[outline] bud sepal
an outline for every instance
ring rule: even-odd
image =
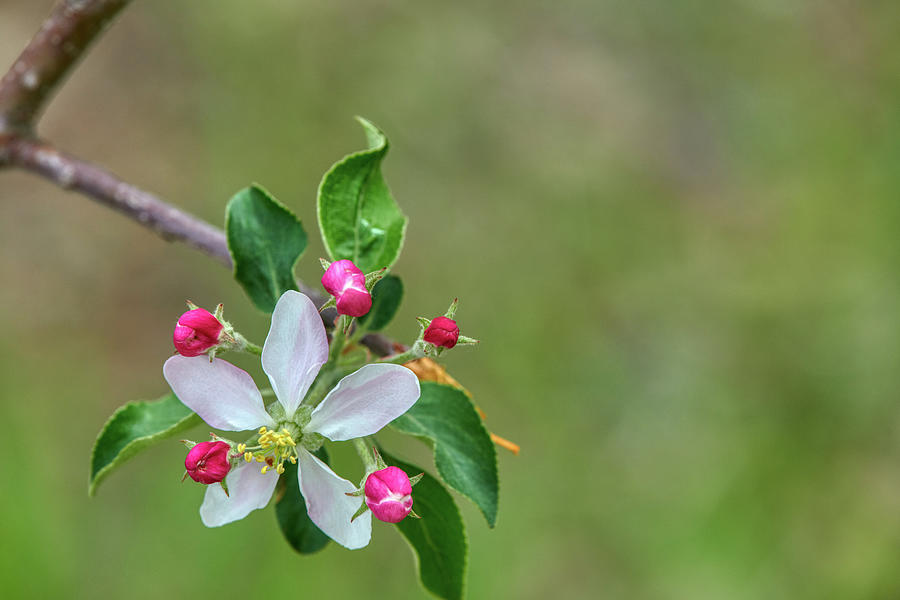
[[[188,300],[187,303],[189,310],[180,316],[173,331],[173,343],[177,353],[187,357],[191,357],[206,354],[213,360],[217,353],[226,351],[249,352],[255,354],[261,354],[261,347],[249,342],[246,338],[236,331],[232,325],[223,319],[224,305],[218,304],[213,314]]]

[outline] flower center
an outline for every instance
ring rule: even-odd
[[[243,455],[245,461],[262,463],[261,473],[265,473],[272,467],[279,474],[284,472],[283,462],[288,459],[292,464],[296,464],[297,460],[296,442],[294,437],[298,432],[293,433],[285,426],[279,430],[270,430],[264,426],[258,430],[259,436],[257,445],[251,446],[244,444],[239,444],[237,448]]]

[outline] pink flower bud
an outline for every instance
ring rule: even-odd
[[[218,345],[224,326],[214,315],[202,308],[198,308],[188,311],[181,315],[174,330],[173,337],[174,346],[179,354],[188,357],[197,356]]]
[[[351,260],[343,259],[331,263],[322,278],[322,284],[328,293],[335,297],[337,312],[340,314],[360,317],[368,313],[372,305],[371,296],[365,285],[366,279],[365,275]]]
[[[228,456],[230,445],[221,441],[200,442],[190,449],[185,459],[185,467],[190,477],[199,483],[208,484],[216,483],[224,480],[231,467]]]
[[[456,344],[460,334],[460,330],[455,321],[447,317],[440,316],[433,319],[424,333],[424,340],[433,344],[447,348],[453,348]]]
[[[390,523],[396,523],[401,521],[410,513],[413,503],[411,495],[412,487],[409,477],[399,468],[392,466],[371,473],[368,477],[364,487],[366,504],[378,520]]]

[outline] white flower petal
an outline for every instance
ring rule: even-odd
[[[288,419],[293,415],[328,356],[328,343],[323,323],[313,302],[305,295],[295,291],[287,291],[281,296],[273,312],[270,329],[263,348],[261,359],[263,369],[268,376],[277,397],[285,409]]]
[[[217,358],[211,362],[207,356],[185,357],[180,355],[169,358],[164,365],[164,377],[180,401],[196,413],[209,425],[218,429],[236,431],[254,429],[262,425],[273,426],[274,422],[265,410],[262,398],[253,380],[248,373],[225,361]]]
[[[349,549],[358,549],[367,545],[371,537],[371,512],[367,511],[351,522],[352,517],[363,503],[361,497],[348,497],[345,493],[355,491],[356,486],[335,474],[326,464],[301,447],[298,453],[298,484],[305,500],[308,514],[315,525],[336,542]]]
[[[313,412],[306,430],[316,432],[333,441],[342,441],[373,434],[407,411],[419,399],[420,391],[418,379],[412,371],[400,365],[386,364],[369,364],[342,379]]]
[[[264,508],[269,502],[278,480],[278,475],[273,469],[262,475],[260,463],[251,463],[241,462],[228,473],[225,480],[229,492],[227,496],[219,484],[209,484],[200,511],[202,522],[208,527],[217,527],[243,518],[256,509]]]

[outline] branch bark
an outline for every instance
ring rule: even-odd
[[[21,168],[41,176],[68,190],[79,192],[94,199],[98,202],[122,213],[155,232],[164,239],[171,241],[181,241],[205,253],[230,269],[232,262],[223,231],[161,200],[154,195],[122,181],[105,169],[62,152],[45,142],[31,137],[11,136],[5,143],[8,165]]]
[[[101,167],[61,151],[47,141],[36,138],[34,131],[39,117],[53,93],[96,38],[130,0],[62,0],[54,8],[41,27],[0,82],[0,167],[20,168],[42,177],[65,189],[78,192],[129,217],[168,241],[180,241],[206,254],[227,268],[233,267],[225,236],[222,230],[123,180]],[[368,334],[361,342],[379,356],[402,351],[404,347],[379,334]],[[298,281],[298,288],[320,306],[326,301],[323,294]],[[321,313],[326,325],[333,325],[336,313],[331,309]]]
[[[0,135],[13,133],[26,134],[31,132],[41,112],[52,94],[91,44],[118,12],[128,4],[130,0],[63,0],[56,5],[41,27],[0,82]]]

